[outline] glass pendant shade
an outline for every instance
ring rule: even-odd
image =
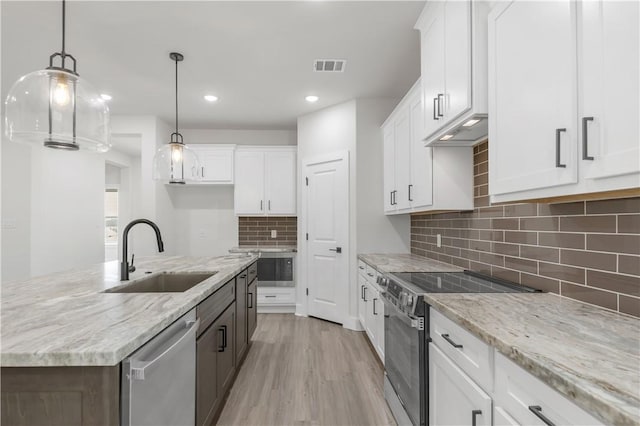
[[[90,151],[105,152],[110,149],[109,136],[109,109],[107,104],[91,86],[76,74],[62,69],[44,69],[23,76],[12,86],[5,101],[5,136],[9,141],[29,143],[52,148],[71,150],[85,149]]]
[[[153,162],[154,166],[153,175],[153,179],[172,184],[182,184],[199,180],[199,174],[200,166],[197,154],[186,145],[180,142],[171,142],[160,147],[155,154]]]

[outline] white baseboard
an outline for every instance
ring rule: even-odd
[[[257,305],[257,313],[285,313],[290,314],[296,313],[296,309],[295,305],[282,306],[274,305]]]
[[[347,317],[347,318],[343,324],[343,328],[356,331],[364,331],[364,329],[362,326],[358,317]]]
[[[296,316],[307,317],[308,317],[308,313],[306,308],[306,304],[297,303],[296,306],[295,312]]]

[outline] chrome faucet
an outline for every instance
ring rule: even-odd
[[[133,255],[132,258],[132,264],[129,266],[128,259],[128,234],[131,228],[136,224],[143,223],[151,226],[155,233],[159,252],[164,252],[164,247],[160,231],[157,225],[153,222],[147,219],[137,219],[130,222],[124,229],[122,239],[123,237],[123,250],[120,271],[121,281],[125,281],[129,280],[129,273],[135,271],[135,267],[133,265]]]

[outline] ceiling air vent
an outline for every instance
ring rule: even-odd
[[[314,72],[344,72],[346,64],[346,60],[338,59],[319,59],[314,61]]]

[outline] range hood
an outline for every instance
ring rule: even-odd
[[[464,115],[461,119],[455,120],[450,125],[438,130],[437,132],[425,139],[425,147],[436,146],[472,146],[487,139],[488,135],[488,118],[487,114],[476,114],[472,115]]]

